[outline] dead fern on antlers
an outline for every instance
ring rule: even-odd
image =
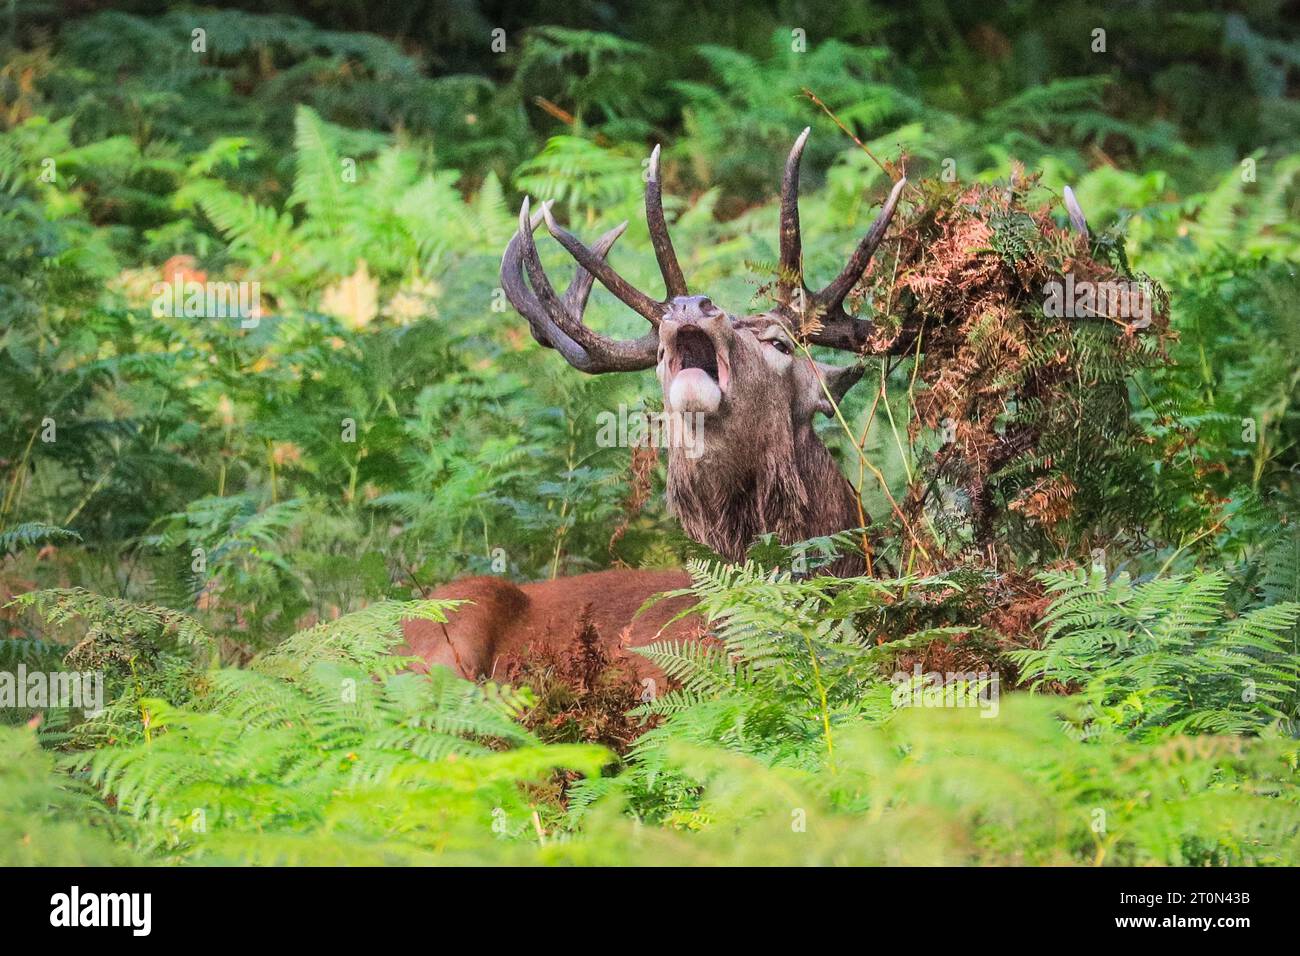
[[[937,507],[962,510],[961,531],[944,533],[934,563],[1012,555],[1024,547],[1061,546],[1067,537],[1105,538],[1143,521],[1141,474],[1150,458],[1149,443],[1131,416],[1128,381],[1138,369],[1164,361],[1168,330],[1168,297],[1156,283],[1129,270],[1117,237],[1097,237],[1055,224],[1049,204],[1030,210],[1024,203],[1036,180],[1017,169],[1008,185],[920,183],[920,199],[895,222],[896,263],[872,270],[853,291],[883,317],[882,335],[920,335],[909,441],[926,445],[926,432],[939,436],[938,446],[924,452],[902,508],[912,526]],[[1127,497],[1127,508],[1107,498],[1120,488]],[[947,487],[947,504],[940,506],[935,491]]]

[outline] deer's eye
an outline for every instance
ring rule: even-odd
[[[764,343],[775,348],[783,354],[788,355],[792,354],[792,351],[789,345],[782,339],[767,339]]]

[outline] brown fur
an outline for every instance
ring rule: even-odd
[[[744,472],[719,482],[713,472],[684,456],[670,457],[667,491],[670,507],[689,537],[707,544],[730,561],[742,560],[751,541],[763,533],[773,533],[785,544],[838,532],[858,524],[856,497],[826,447],[816,438],[809,423],[789,442],[777,441],[756,455]],[[862,573],[865,564],[859,556],[846,556],[835,563],[831,572],[843,577]]]
[[[663,600],[638,616],[637,611],[650,596],[688,586],[690,578],[683,572],[616,569],[549,581],[519,585],[494,577],[468,578],[440,587],[429,597],[473,601],[453,612],[447,625],[425,620],[409,620],[402,625],[407,645],[398,652],[416,655],[431,664],[446,665],[464,677],[504,677],[511,662],[546,652],[566,652],[575,646],[585,610],[591,608],[585,622],[598,636],[603,651],[612,659],[625,661],[638,680],[649,678],[662,681],[662,672],[642,656],[627,651],[658,640],[693,638],[702,632],[702,622],[694,615],[669,625],[671,618],[692,604],[688,597]]]
[[[816,363],[800,353],[777,357],[769,341],[780,333],[780,321],[768,314],[739,318],[715,311],[706,302],[704,308],[685,305],[660,324],[660,338],[665,356],[658,369],[669,412],[668,387],[675,369],[672,363],[674,341],[680,329],[695,325],[707,333],[728,378],[722,405],[703,422],[703,450],[672,446],[668,452],[667,502],[687,535],[732,561],[741,561],[755,536],[773,532],[784,545],[857,527],[861,523],[856,494],[812,425],[817,412],[830,413],[827,390],[838,399],[858,377],[855,369],[842,369]],[[828,569],[841,577],[864,572],[862,558],[848,555]]]

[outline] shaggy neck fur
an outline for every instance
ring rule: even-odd
[[[856,494],[810,425],[779,435],[767,434],[768,448],[754,448],[749,455],[714,456],[706,453],[695,460],[670,450],[666,493],[671,512],[679,519],[686,534],[731,561],[742,561],[752,540],[763,533],[774,533],[783,545],[856,527],[860,524]],[[865,572],[865,562],[860,555],[847,555],[823,570],[838,576],[858,575]]]

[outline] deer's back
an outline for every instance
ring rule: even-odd
[[[660,676],[657,668],[640,656],[626,651],[663,638],[676,639],[699,636],[703,623],[692,615],[669,625],[670,620],[693,603],[689,596],[662,600],[638,616],[637,611],[653,595],[686,587],[690,580],[684,571],[645,571],[618,569],[520,585],[494,577],[467,578],[439,587],[430,597],[474,602],[451,612],[446,626],[426,620],[406,621],[403,627],[408,652],[432,664],[443,664],[469,678],[503,676],[507,667],[547,656],[579,653],[582,635],[593,636],[609,659],[623,659],[637,676]]]

